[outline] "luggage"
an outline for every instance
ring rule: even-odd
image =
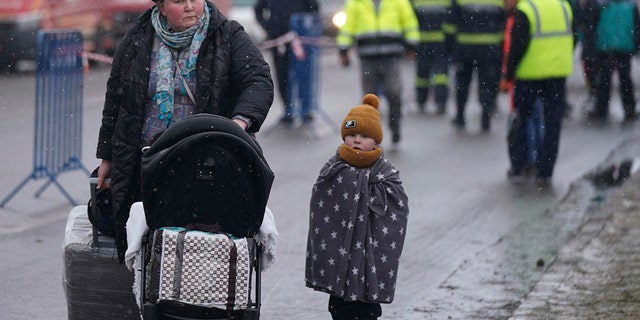
[[[154,232],[148,276],[150,285],[146,288],[151,302],[156,303],[164,301],[171,301],[195,306],[228,310],[241,310],[247,308],[249,303],[250,259],[250,251],[246,238],[233,238],[229,235],[189,230],[182,228],[161,228]]]
[[[69,320],[87,320],[140,319],[140,313],[132,289],[134,275],[118,262],[114,239],[101,235],[96,235],[97,242],[93,240],[94,236],[93,228],[88,218],[86,205],[73,207],[68,217],[63,248],[64,252],[63,286],[66,295]]]

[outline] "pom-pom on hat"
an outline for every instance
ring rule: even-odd
[[[376,95],[369,93],[363,97],[362,102],[364,104],[353,107],[346,116],[342,122],[341,129],[341,136],[344,141],[345,136],[358,133],[374,139],[378,144],[382,142],[383,137],[382,126],[380,115],[378,108],[380,100]]]

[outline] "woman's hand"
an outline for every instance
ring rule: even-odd
[[[108,189],[111,187],[111,182],[106,180],[109,178],[112,165],[112,162],[109,160],[105,160],[103,159],[99,167],[98,172],[98,178],[97,189],[101,189],[103,186]]]
[[[246,130],[247,126],[247,123],[244,121],[240,119],[236,118],[234,119],[232,119],[232,121],[239,125],[243,130]]]

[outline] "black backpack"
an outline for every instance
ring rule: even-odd
[[[238,237],[247,237],[255,235],[261,225],[274,176],[266,161],[256,140],[228,118],[209,114],[199,114],[182,119],[171,126],[156,138],[148,149],[143,152],[141,164],[141,176],[142,196],[147,224],[151,230],[168,226],[228,232]]]

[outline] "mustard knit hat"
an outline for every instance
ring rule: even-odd
[[[362,102],[364,104],[353,107],[346,116],[342,122],[341,129],[341,134],[343,141],[346,135],[359,133],[361,134],[374,139],[379,144],[382,142],[383,136],[380,114],[378,108],[380,100],[376,95],[368,93],[363,97]]]

